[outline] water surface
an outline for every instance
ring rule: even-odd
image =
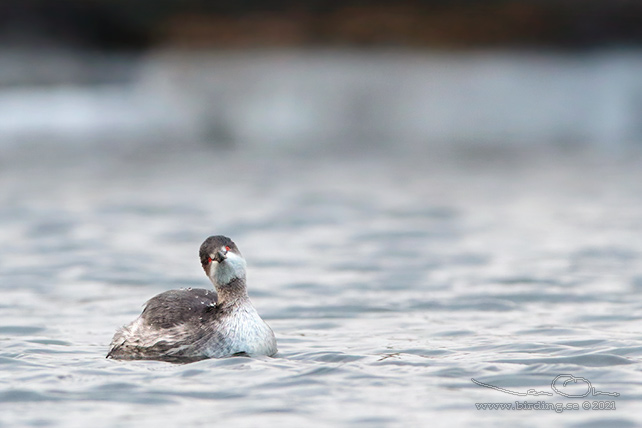
[[[3,159],[0,174],[0,290],[0,426],[211,426],[215,424],[303,426],[433,426],[476,425],[634,426],[642,424],[642,333],[639,325],[642,306],[642,170],[638,157],[548,150],[423,151],[409,155],[350,152],[309,156],[272,154],[193,147],[179,151],[74,156],[49,150]],[[205,236],[222,233],[233,238],[249,262],[249,292],[256,307],[276,333],[280,351],[276,358],[232,358],[181,365],[159,362],[123,362],[104,359],[113,331],[138,315],[145,300],[172,287],[210,287],[196,255]],[[530,390],[553,392],[550,382],[561,373],[586,378],[597,390],[620,394],[571,398],[562,395],[518,396],[474,384],[471,379],[520,393]],[[577,403],[580,410],[477,410],[475,403],[512,403],[516,402]],[[583,402],[614,401],[616,410],[583,410]],[[583,394],[578,383],[567,388]]]

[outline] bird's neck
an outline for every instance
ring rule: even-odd
[[[214,283],[218,297],[218,304],[231,305],[242,304],[250,299],[247,293],[246,282],[245,277],[242,278],[235,278],[226,284],[222,285],[218,283]]]

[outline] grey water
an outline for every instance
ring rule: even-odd
[[[641,367],[642,205],[640,158],[507,149],[484,156],[465,152],[400,156],[381,153],[367,156],[275,156],[206,147],[173,153],[52,159],[45,165],[30,158],[3,164],[0,213],[2,297],[0,323],[0,397],[2,426],[208,426],[215,422],[239,425],[394,425],[509,424],[517,426],[551,423],[567,426],[637,425],[642,423]],[[233,237],[249,262],[249,291],[254,304],[276,333],[280,352],[275,358],[232,358],[181,365],[159,362],[123,362],[104,359],[113,331],[136,317],[147,298],[170,288],[210,286],[198,261],[197,248],[206,236],[220,233]],[[549,391],[554,377],[564,374],[586,378],[596,390],[618,393],[617,397],[516,396],[474,384],[471,379],[516,392]],[[476,410],[476,403],[522,402],[581,403],[600,400],[615,401],[615,410],[520,411]],[[567,385],[578,396],[585,392],[584,384]]]
[[[642,155],[636,147],[613,149],[583,145],[545,144],[461,145],[410,147],[334,143],[329,149],[276,150],[202,143],[130,146],[87,142],[87,149],[48,140],[45,132],[2,153],[0,170],[0,427],[210,426],[220,424],[239,426],[640,426],[642,422]],[[232,358],[183,364],[148,361],[127,362],[104,359],[113,332],[139,315],[145,300],[167,289],[210,286],[197,258],[200,243],[211,234],[230,235],[248,260],[248,289],[254,305],[275,332],[280,352],[273,358]],[[482,409],[487,404],[510,403],[512,409]]]

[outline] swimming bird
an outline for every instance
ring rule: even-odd
[[[203,269],[216,290],[200,289],[183,289],[166,291],[150,299],[137,319],[117,331],[112,340],[107,358],[126,360],[157,360],[175,362],[188,362],[211,358],[220,358],[241,355],[246,356],[275,355],[277,351],[276,339],[272,330],[261,318],[249,299],[246,284],[246,261],[234,242],[226,236],[210,236],[201,245],[199,255]]]

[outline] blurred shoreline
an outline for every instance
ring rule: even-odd
[[[583,0],[561,0],[557,2],[489,0],[482,2],[454,0],[403,0],[392,2],[365,0],[317,0],[309,2],[265,1],[226,2],[215,0],[185,0],[178,2],[103,0],[84,1],[76,0],[5,0],[0,7],[0,45],[53,46],[57,44],[95,50],[143,50],[162,47],[251,48],[313,48],[321,46],[362,48],[377,47],[410,47],[446,49],[491,48],[510,46],[569,49],[589,49],[612,46],[641,46],[642,32],[639,22],[642,15],[642,3],[629,1]]]

